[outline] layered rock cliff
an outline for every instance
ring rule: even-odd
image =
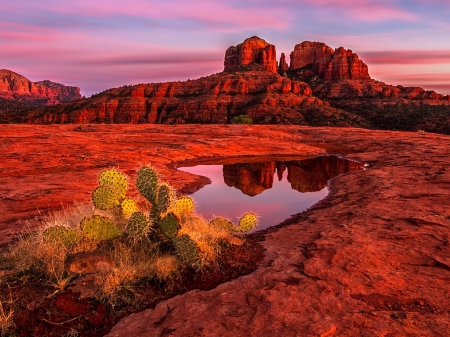
[[[290,70],[297,70],[301,69],[305,77],[317,76],[326,80],[341,80],[345,79],[366,80],[370,80],[370,78],[367,65],[359,59],[358,55],[351,50],[347,50],[342,47],[335,50],[323,43],[306,41],[295,46],[294,50],[290,55]]]
[[[9,70],[2,69],[0,72],[0,98],[22,102],[27,102],[42,105],[51,105],[68,102],[77,99],[81,98],[80,88],[71,86],[67,86],[46,80],[45,81],[33,82],[21,75]]]
[[[271,123],[293,123],[303,117],[301,113],[311,107],[323,106],[332,113],[340,114],[335,109],[328,107],[320,100],[311,96],[312,92],[310,87],[304,82],[293,81],[268,71],[238,71],[218,74],[190,81],[139,85],[112,89],[93,96],[88,99],[83,99],[55,107],[49,107],[33,113],[32,120],[37,123],[88,123],[92,122],[123,123],[228,123],[232,117],[243,114],[250,116],[254,122]]]
[[[224,70],[232,69],[237,67],[255,63],[261,66],[265,70],[276,73],[277,69],[276,53],[275,46],[258,37],[254,36],[247,39],[242,43],[235,46],[231,46],[226,50],[224,64]]]

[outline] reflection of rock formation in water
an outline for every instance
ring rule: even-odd
[[[362,169],[364,164],[339,158],[335,156],[322,156],[322,157],[307,159],[298,161],[255,163],[223,165],[223,171],[224,181],[228,186],[237,188],[247,195],[254,196],[261,193],[267,189],[272,188],[275,173],[276,173],[280,182],[286,169],[287,169],[287,179],[292,188],[300,192],[315,192],[320,190],[327,186],[327,181],[332,178],[343,173]]]
[[[363,168],[363,164],[339,158],[335,156],[325,156],[293,162],[288,162],[287,166],[288,172],[288,180],[291,184],[292,188],[300,192],[313,192],[318,191],[326,187],[328,180],[341,174],[351,171],[359,170]]]
[[[267,189],[272,188],[274,177],[276,161],[272,161],[267,163],[257,163],[239,164],[223,165],[223,171],[224,181],[228,186],[237,188],[247,195],[254,196],[261,193]]]

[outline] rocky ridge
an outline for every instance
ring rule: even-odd
[[[330,111],[330,115],[339,116],[340,112],[313,96],[310,86],[304,82],[291,80],[268,71],[254,70],[248,71],[230,71],[190,81],[138,85],[113,89],[104,92],[87,99],[83,99],[63,105],[47,108],[32,114],[31,119],[36,123],[88,123],[92,122],[115,123],[166,123],[171,124],[194,123],[229,123],[233,116],[245,114],[251,117],[255,122],[268,123],[287,123],[304,118],[300,112],[319,106]]]
[[[278,123],[317,126],[354,126],[379,129],[418,130],[445,133],[450,133],[450,96],[416,87],[394,86],[372,79],[369,74],[368,66],[351,50],[341,47],[334,49],[321,42],[306,41],[296,45],[290,56],[289,66],[285,54],[281,54],[280,61],[277,66],[275,46],[253,35],[240,44],[228,48],[225,53],[223,72],[191,81],[145,84],[110,89],[89,98],[41,109],[30,109],[29,113],[1,115],[3,122],[28,123],[159,123],[172,124],[195,123],[230,123],[235,116],[248,114],[256,124]]]
[[[81,98],[80,88],[71,86],[67,86],[47,80],[37,82],[33,82],[21,75],[9,70],[3,69],[0,72],[0,98],[22,102],[34,103],[40,105],[53,105],[61,103],[65,103],[73,100]]]

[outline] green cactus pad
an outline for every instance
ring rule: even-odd
[[[178,237],[173,238],[172,242],[175,249],[178,257],[183,264],[187,265],[191,265],[199,262],[199,250],[196,243],[189,236],[185,234]]]
[[[237,227],[233,228],[237,231],[242,232],[247,232],[251,230],[257,226],[258,222],[258,216],[254,213],[248,213],[241,217],[241,218]]]
[[[178,218],[174,213],[170,212],[165,217],[160,220],[158,224],[162,234],[168,238],[172,238],[176,236],[180,227],[179,219]]]
[[[127,234],[131,237],[138,238],[142,238],[146,235],[150,228],[150,222],[149,220],[143,213],[139,212],[134,212],[131,216],[127,224],[126,229]]]
[[[121,199],[125,197],[128,187],[127,178],[125,175],[114,169],[103,170],[100,175],[99,180],[99,185],[102,186],[108,187],[115,191],[118,199]]]
[[[155,170],[149,166],[145,166],[140,169],[138,173],[136,185],[140,193],[149,201],[154,205],[156,204],[157,191],[159,179],[157,174]]]
[[[195,205],[193,199],[187,196],[183,196],[177,200],[172,208],[174,213],[179,216],[184,215],[189,215],[193,213],[195,208]]]
[[[130,198],[126,198],[121,202],[121,206],[122,214],[125,216],[130,216],[137,211],[137,206],[134,200]]]
[[[104,186],[99,186],[93,191],[92,196],[92,201],[95,207],[101,210],[108,210],[118,206],[119,204],[119,200],[117,195],[115,191],[112,189],[108,187]]]
[[[80,226],[82,230],[82,235],[86,238],[95,241],[100,241],[111,240],[119,237],[123,235],[123,234],[114,224],[111,220],[102,216],[94,215],[89,218],[85,218],[81,220]]]
[[[222,217],[216,217],[210,221],[210,225],[213,226],[221,227],[231,231],[231,230],[235,230],[236,227],[235,226],[232,221],[226,218]]]
[[[159,214],[162,215],[167,212],[172,202],[173,198],[173,192],[171,188],[168,184],[164,183],[161,183],[158,189],[157,202],[156,209]]]
[[[56,227],[51,227],[47,229],[43,232],[43,237],[46,242],[50,242],[63,245],[67,248],[71,247],[71,246],[75,245],[78,240],[79,236],[76,232],[68,228],[61,226],[54,226]]]

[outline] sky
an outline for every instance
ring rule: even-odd
[[[306,41],[321,41],[334,48],[342,46],[357,53],[368,66],[372,78],[395,85],[419,86],[445,94],[450,94],[450,0],[225,0],[159,0],[82,0],[72,1],[50,0],[2,0],[0,14],[0,69],[12,70],[34,81],[47,79],[67,85],[78,86],[86,97],[110,88],[133,84],[193,79],[223,71],[223,55],[227,48],[255,35],[276,46],[278,59],[282,51],[288,56],[296,44]]]

